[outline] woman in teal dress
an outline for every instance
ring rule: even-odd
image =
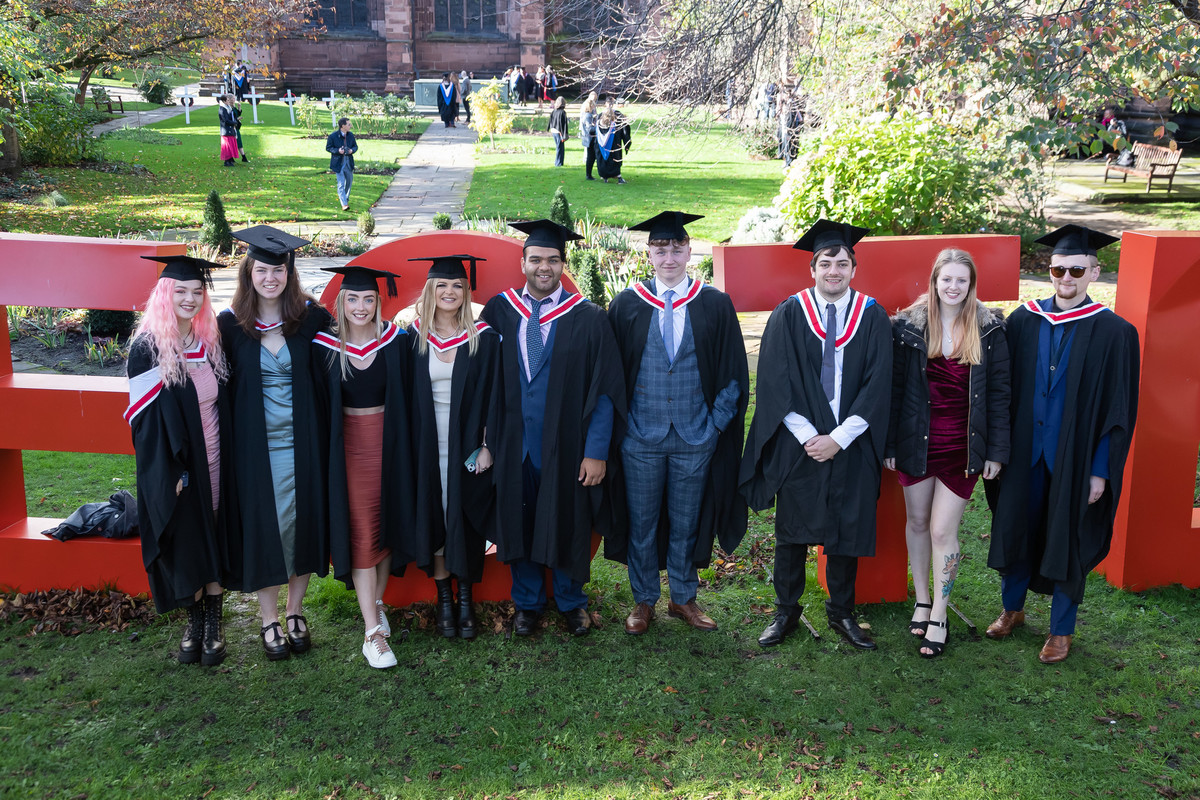
[[[329,328],[331,315],[300,287],[294,266],[294,249],[308,242],[268,226],[258,226],[233,234],[251,247],[238,268],[238,284],[230,308],[217,318],[231,369],[236,503],[243,533],[241,545],[241,589],[257,593],[262,621],[261,638],[268,658],[273,661],[309,650],[312,641],[301,606],[311,573],[328,574],[329,546],[327,502],[328,422],[327,403],[320,382],[325,371],[315,364],[314,335]],[[285,631],[280,626],[278,609],[279,589],[287,584]]]

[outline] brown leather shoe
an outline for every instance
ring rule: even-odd
[[[705,631],[716,631],[718,626],[711,618],[707,616],[694,599],[681,606],[670,601],[668,605],[668,613],[670,617],[681,619],[695,629]]]
[[[1010,635],[1015,628],[1024,624],[1025,618],[1025,611],[1012,611],[1004,610],[1000,616],[987,628],[985,634],[988,638],[997,639],[1001,639]]]
[[[1059,663],[1067,659],[1070,650],[1072,635],[1049,635],[1039,655],[1039,660],[1045,664]]]
[[[654,607],[646,603],[638,603],[625,622],[625,630],[627,634],[634,635],[639,635],[646,632],[649,626],[650,621],[655,617]]]

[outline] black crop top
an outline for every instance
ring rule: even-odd
[[[381,349],[376,355],[371,365],[364,369],[355,369],[351,360],[350,377],[342,380],[342,407],[355,408],[370,408],[384,405],[387,371],[384,354]]]

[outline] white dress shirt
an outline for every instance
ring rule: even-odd
[[[680,346],[684,335],[686,306],[679,308],[678,303],[682,295],[686,294],[690,286],[687,276],[684,275],[676,286],[667,286],[655,277],[654,282],[656,296],[665,303],[665,295],[668,290],[675,292],[673,299],[673,318],[674,340],[676,347]],[[660,331],[665,342],[665,310],[657,310],[656,314]]]
[[[840,424],[830,432],[830,436],[844,451],[857,438],[868,429],[868,422],[858,415],[851,415],[844,421],[840,420],[840,409],[844,355],[844,348],[835,350],[834,398],[829,402],[834,418]],[[784,418],[783,423],[802,445],[820,433],[807,418],[795,412],[790,412]],[[838,337],[844,332],[848,321],[851,294],[848,290],[834,303],[838,322]],[[818,312],[823,324],[826,318],[826,306],[830,301],[816,289],[816,297],[818,301]]]

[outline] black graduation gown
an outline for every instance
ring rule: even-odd
[[[744,423],[749,394],[748,366],[743,337],[732,302],[728,295],[710,286],[705,286],[697,297],[685,307],[691,322],[704,401],[711,409],[718,393],[735,379],[741,388],[737,413],[720,435],[711,461],[698,522],[698,534],[692,562],[700,569],[710,564],[714,537],[726,553],[733,553],[746,533],[748,512],[745,501],[737,490],[737,479],[744,438]],[[615,334],[624,372],[627,406],[632,404],[632,398],[655,308],[646,302],[631,288],[616,296],[607,311]],[[627,537],[613,535],[605,540],[605,558],[627,564]],[[657,537],[660,569],[665,569],[670,521],[664,512],[660,517]],[[618,441],[613,447],[614,491],[619,497],[624,484]],[[650,293],[654,292],[653,280],[643,282]]]
[[[250,592],[288,582],[274,501],[274,488],[267,444],[260,361],[261,341],[246,335],[228,309],[217,316],[232,374],[230,382],[233,417],[233,466],[238,477],[238,517],[243,533],[241,590]],[[313,335],[329,328],[330,316],[322,306],[310,304],[298,331],[285,339],[292,361],[293,422],[296,486],[295,573],[327,575],[329,567],[328,483],[327,468],[329,453],[329,401],[324,384],[324,358],[314,351]]]
[[[236,583],[236,522],[232,519],[230,499],[233,484],[228,457],[221,463],[220,505],[214,515],[206,446],[196,389],[190,378],[183,384],[159,389],[156,394],[142,394],[144,403],[130,420],[136,463],[139,525],[143,560],[155,605],[160,613],[191,605],[196,592],[212,581],[226,586]],[[141,335],[131,346],[127,368],[131,378],[148,372],[155,366],[155,356],[150,338]],[[231,453],[231,426],[228,393],[224,384],[218,384],[218,412],[221,454]],[[189,482],[177,496],[176,485],[185,472]]]
[[[437,97],[437,106],[440,118],[445,123],[450,123],[454,121],[458,114],[458,96],[457,89],[452,85],[450,86],[451,100],[447,101],[444,95],[445,84],[439,84],[435,90]]]
[[[1108,310],[1076,322],[1069,356],[1064,419],[1055,457],[1055,471],[1046,490],[1046,530],[1030,531],[1028,510],[1032,453],[1033,412],[1039,330],[1048,323],[1022,306],[1008,317],[1006,333],[1012,360],[1011,458],[998,480],[990,483],[989,499],[995,498],[988,566],[1003,572],[1016,562],[1029,561],[1034,569],[1029,589],[1049,595],[1060,581],[1075,603],[1082,601],[1087,574],[1108,554],[1137,409],[1140,354],[1136,328]],[[1109,435],[1109,479],[1105,492],[1096,503],[1089,505],[1091,463],[1100,439]]]
[[[614,507],[611,495],[613,481],[607,476],[598,486],[584,487],[578,479],[590,419],[600,397],[607,395],[613,404],[613,429],[609,452],[610,461],[625,432],[626,403],[619,356],[604,310],[586,300],[557,320],[552,351],[551,372],[545,410],[541,478],[532,543],[525,547],[522,517],[522,452],[521,363],[518,343],[520,315],[502,294],[489,300],[481,316],[501,335],[499,424],[489,427],[489,439],[493,439],[493,427],[499,435],[493,470],[496,487],[496,554],[503,563],[523,559],[564,571],[574,580],[585,582],[590,578],[591,534],[594,529],[605,537],[626,528],[627,520]]]
[[[820,383],[823,342],[810,330],[799,302],[792,295],[773,311],[764,331],[757,371],[756,408],[739,474],[739,486],[751,509],[764,510],[772,505],[781,485],[790,477],[800,478],[788,488],[802,494],[796,505],[807,510],[801,520],[777,520],[776,535],[792,530],[786,544],[823,545],[828,554],[854,557],[875,555],[876,506],[879,494],[881,467],[888,427],[892,374],[891,328],[887,314],[877,302],[864,309],[860,328],[844,349],[840,420],[857,414],[868,423],[868,430],[830,461],[819,463],[811,459],[782,421],[790,411],[806,417],[822,435],[838,426]]]
[[[483,473],[470,473],[465,466],[466,459],[481,445],[489,421],[495,425],[493,388],[498,380],[500,337],[490,327],[480,331],[476,352],[470,356],[468,344],[458,346],[452,373],[447,470],[447,509],[443,516],[437,428],[429,372],[429,358],[436,358],[430,346],[423,355],[418,352],[418,334],[410,325],[408,338],[412,363],[412,422],[416,483],[416,506],[412,524],[408,527],[409,551],[419,567],[432,576],[434,552],[443,547],[446,566],[450,573],[473,584],[482,578],[485,542],[494,536],[495,489],[493,468]],[[500,437],[488,429],[489,450]]]
[[[606,159],[600,147],[600,142],[609,129],[598,124],[594,137],[594,144],[596,148],[597,168],[600,177],[604,179],[619,177],[623,163],[623,156],[631,147],[631,133],[629,124],[622,116],[614,122],[615,131],[613,135],[611,149]]]
[[[396,335],[377,352],[375,357],[384,359],[386,367],[382,453],[380,521],[381,545],[391,550],[391,572],[402,576],[406,564],[414,559],[409,547],[407,530],[413,518],[414,498],[411,435],[409,425],[409,400],[411,388],[408,337],[403,329],[397,329]],[[334,575],[351,589],[350,510],[347,482],[355,477],[347,474],[343,425],[342,378],[339,353],[319,344],[314,349],[324,369],[323,378],[327,388],[330,438],[328,479],[330,556]],[[384,330],[385,340],[392,325]],[[336,336],[326,334],[331,340],[336,341]]]

